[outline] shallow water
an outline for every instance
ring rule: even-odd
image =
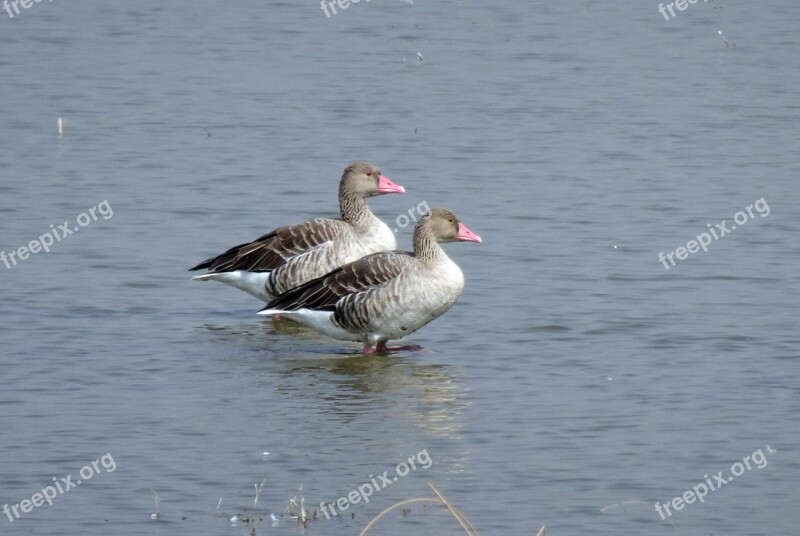
[[[699,2],[665,22],[654,2],[374,2],[354,4],[327,19],[317,3],[37,2],[12,19],[0,10],[0,188],[3,218],[0,251],[10,252],[105,201],[109,210],[51,247],[7,268],[1,263],[0,505],[17,503],[109,453],[116,469],[100,465],[91,479],[11,522],[0,513],[1,534],[218,534],[356,534],[383,509],[403,499],[430,495],[429,480],[485,534],[533,534],[544,524],[548,534],[791,534],[797,525],[799,297],[798,35],[796,2]],[[191,282],[186,269],[208,256],[285,223],[334,214],[336,182],[343,166],[356,158],[373,161],[408,194],[372,199],[369,206],[392,226],[420,201],[453,209],[485,243],[446,246],[468,281],[463,297],[450,312],[408,339],[433,351],[360,358],[357,347],[254,315],[260,303],[228,286]],[[255,512],[279,516],[301,484],[307,507],[331,502],[423,451],[431,460],[335,518],[308,523],[229,520],[252,512],[255,485],[264,482]],[[370,534],[457,534],[460,528],[444,509],[416,504],[385,517]],[[662,521],[650,504],[669,501],[761,448],[766,461]],[[672,251],[762,198],[768,209],[666,271],[657,255]],[[400,247],[410,247],[411,226],[397,229]],[[58,116],[68,121],[63,139],[55,135]]]

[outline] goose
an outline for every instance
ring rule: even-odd
[[[321,276],[342,265],[372,253],[396,249],[396,239],[389,227],[372,213],[366,203],[365,198],[379,195],[405,192],[404,188],[385,177],[376,166],[366,162],[354,162],[344,170],[339,185],[339,200],[341,219],[313,219],[299,224],[280,227],[250,242],[235,246],[194,266],[190,271],[206,269],[210,272],[191,279],[202,281],[214,280],[234,286],[265,302],[303,283]]]
[[[258,314],[279,315],[297,321],[333,338],[363,343],[363,355],[420,348],[416,347],[387,348],[388,340],[402,338],[414,332],[440,316],[452,307],[464,289],[464,278],[461,270],[446,254],[439,244],[447,242],[482,242],[481,238],[466,227],[451,210],[440,208],[433,208],[420,218],[415,226],[413,237],[413,253],[397,251],[375,253],[340,267],[325,276],[308,282],[273,299]]]

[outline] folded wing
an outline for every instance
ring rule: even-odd
[[[347,224],[340,220],[324,219],[315,219],[299,224],[281,227],[251,242],[238,245],[217,256],[207,259],[189,270],[208,269],[215,272],[225,272],[238,270],[251,271],[273,270],[281,266],[288,260],[307,251],[320,246],[336,238],[349,230]]]
[[[383,252],[366,256],[354,262],[343,266],[322,277],[311,281],[279,296],[270,302],[265,309],[290,311],[301,309],[327,310],[333,311],[340,300],[347,297],[349,302],[356,301],[369,290],[381,287],[391,282],[416,261],[413,254],[404,252]]]

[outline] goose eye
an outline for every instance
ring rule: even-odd
[[[367,172],[366,175],[368,176],[372,176],[372,172]]]

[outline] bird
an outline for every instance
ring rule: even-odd
[[[413,252],[396,251],[375,253],[340,267],[326,275],[308,282],[271,300],[258,314],[277,314],[305,325],[336,339],[363,343],[363,355],[396,351],[421,349],[415,346],[390,348],[386,345],[389,340],[402,338],[418,330],[450,309],[465,289],[463,272],[447,255],[439,244],[456,241],[481,243],[482,239],[466,227],[451,210],[433,207],[416,222],[413,235]]]
[[[377,167],[367,162],[354,162],[345,168],[339,184],[339,200],[341,219],[314,219],[298,224],[280,227],[250,242],[235,246],[194,266],[190,271],[206,269],[210,272],[191,279],[202,281],[214,280],[236,287],[265,302],[308,281],[324,275],[342,265],[372,253],[393,250],[397,247],[395,235],[388,226],[373,214],[364,199],[379,195],[405,192],[405,188],[385,177]]]

